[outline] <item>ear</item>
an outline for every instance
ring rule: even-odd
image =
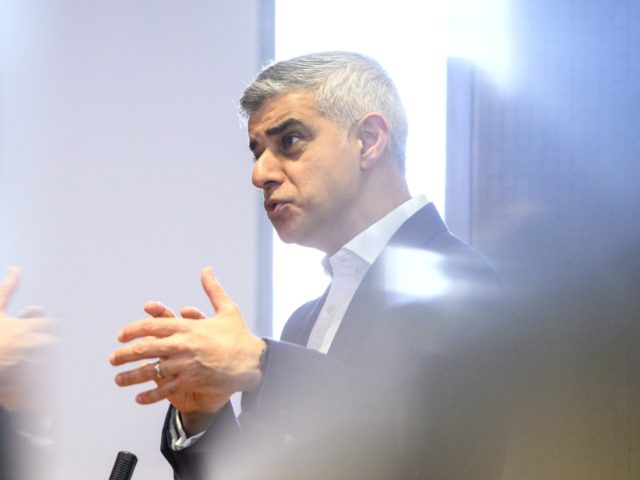
[[[387,121],[381,113],[369,113],[359,121],[357,129],[359,139],[361,143],[360,160],[361,168],[368,169],[374,166],[386,154],[389,141],[389,126]]]

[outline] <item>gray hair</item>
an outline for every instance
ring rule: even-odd
[[[336,123],[346,135],[353,126],[369,112],[380,112],[390,124],[391,153],[404,169],[406,141],[408,126],[405,112],[395,86],[386,71],[373,59],[357,53],[335,51],[309,54],[267,65],[254,81],[245,91],[240,100],[240,113],[246,119],[272,97],[297,92],[306,91],[315,93],[315,105],[319,112]]]

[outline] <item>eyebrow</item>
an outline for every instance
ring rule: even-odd
[[[292,127],[301,127],[307,129],[309,129],[303,121],[293,118],[289,118],[278,124],[266,130],[265,134],[270,137],[276,136],[281,134],[288,129]],[[258,142],[255,140],[251,140],[249,144],[249,149],[253,152],[256,147]]]

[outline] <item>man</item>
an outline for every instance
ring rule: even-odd
[[[265,69],[245,92],[240,103],[248,122],[249,146],[255,157],[251,182],[263,191],[266,212],[282,240],[322,250],[327,256],[325,267],[332,275],[332,284],[322,297],[303,306],[290,317],[279,342],[250,334],[239,311],[208,268],[203,271],[202,284],[217,314],[212,319],[189,307],[180,311],[183,320],[157,301],[145,304],[145,311],[153,317],[125,326],[117,337],[123,342],[148,337],[146,341],[122,347],[110,356],[113,366],[145,359],[160,360],[116,375],[118,385],[127,386],[155,380],[157,387],[137,395],[141,405],[168,399],[171,404],[163,434],[163,451],[179,479],[254,476],[257,472],[269,478],[494,478],[500,468],[495,439],[500,437],[500,423],[493,417],[499,405],[492,397],[495,357],[478,353],[491,351],[489,317],[482,314],[499,281],[483,258],[452,236],[426,197],[411,198],[404,176],[407,124],[404,110],[392,81],[375,61],[355,53],[325,52],[279,62]],[[243,392],[243,412],[237,420],[228,401],[234,392]],[[247,467],[246,458],[258,459]]]

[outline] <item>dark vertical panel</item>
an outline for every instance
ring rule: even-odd
[[[473,117],[470,113],[473,106],[474,69],[471,63],[462,59],[452,59],[448,59],[447,90],[447,147],[446,196],[446,222],[450,229],[460,238],[465,241],[470,241],[471,204],[470,206],[472,181],[471,174],[472,159],[471,152],[471,144],[473,128]]]
[[[522,387],[516,407],[505,478],[533,479],[628,480],[640,477],[640,187],[640,2],[617,0],[578,0],[559,2],[548,0],[517,0],[512,3],[514,77],[501,88],[488,77],[475,73],[470,119],[471,126],[470,201],[470,240],[495,261],[510,287],[519,295],[511,312],[514,324],[519,326]]]
[[[257,202],[259,202],[258,215],[258,229],[257,242],[258,262],[257,289],[257,307],[256,311],[259,316],[256,322],[258,330],[257,334],[266,337],[273,336],[273,231],[262,207],[262,195],[260,191],[257,195]],[[259,24],[260,32],[259,39],[260,43],[257,70],[268,61],[274,58],[275,50],[275,0],[260,0],[259,9]]]
[[[275,0],[260,0],[259,8],[260,30],[260,47],[259,51],[260,55],[259,61],[261,65],[268,61],[273,59],[275,54]]]

